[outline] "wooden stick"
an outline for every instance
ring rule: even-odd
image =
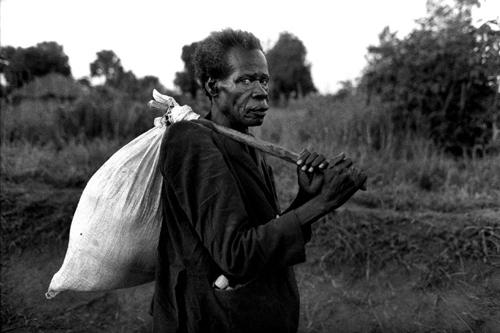
[[[300,155],[285,148],[269,142],[264,141],[254,137],[229,128],[213,123],[215,130],[219,133],[235,140],[246,144],[268,154],[279,158],[292,163],[296,163]]]
[[[259,150],[268,154],[279,158],[292,163],[296,163],[300,155],[285,148],[272,143],[261,140],[254,137],[229,128],[216,124],[212,122],[214,129],[219,133],[235,140],[249,145]],[[153,100],[148,103],[149,108],[157,109],[165,112],[168,110],[168,106],[160,102],[154,101]]]
[[[254,137],[229,128],[217,124],[212,122],[214,129],[219,133],[239,142],[249,145],[263,152],[294,164],[296,163],[300,156],[300,155],[285,148],[278,145],[261,140]],[[167,113],[171,108],[162,101],[153,100],[148,103],[149,108],[160,110]],[[330,162],[334,165],[345,158],[345,154],[341,153],[331,159]],[[360,187],[361,190],[367,190],[364,182]]]

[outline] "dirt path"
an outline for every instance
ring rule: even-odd
[[[341,210],[329,221],[322,222],[315,227],[313,240],[308,247],[308,261],[296,268],[302,303],[300,332],[500,332],[500,267],[492,265],[495,255],[500,261],[500,249],[492,252],[493,245],[487,244],[489,263],[466,257],[462,268],[450,267],[428,284],[421,283],[425,276],[446,266],[426,267],[428,256],[436,250],[435,257],[439,258],[448,243],[457,240],[457,249],[467,245],[464,254],[485,248],[473,241],[494,235],[480,231],[486,228],[500,227],[500,207],[475,208],[466,212],[413,211],[373,208],[354,202]],[[2,332],[150,332],[151,317],[148,313],[153,288],[151,284],[129,289],[109,292],[89,293],[66,292],[49,301],[43,297],[52,276],[61,265],[66,248],[66,240],[57,238],[54,228],[61,234],[61,226],[66,227],[79,194],[77,189],[56,191],[42,187],[35,191],[24,192],[16,187],[16,191],[2,196],[2,206],[9,208],[2,216],[2,224],[15,221],[21,229],[9,230],[19,234],[20,230],[37,231],[40,239],[21,238],[25,249],[14,246],[5,252],[2,262]],[[374,249],[370,257],[365,249]],[[417,251],[420,257],[410,256]]]
[[[67,292],[62,293],[52,300],[47,300],[44,295],[47,290],[51,278],[61,265],[65,251],[65,244],[56,244],[33,250],[26,250],[21,254],[13,255],[4,265],[2,273],[2,332],[57,332],[61,331],[70,332],[149,332],[150,317],[148,313],[149,304],[152,293],[152,285],[145,285],[135,288],[106,292],[85,293]]]
[[[419,274],[407,274],[398,267],[388,267],[368,277],[354,279],[348,273],[352,267],[328,269],[321,260],[326,250],[310,246],[308,250],[308,262],[297,267],[297,277],[301,294],[302,307],[301,316],[301,332],[398,332],[405,331],[426,332],[437,331],[460,332],[500,332],[500,271],[484,271],[481,277],[470,280],[465,279],[452,285],[428,290],[418,288]],[[44,295],[52,275],[58,268],[63,258],[64,246],[60,245],[31,250],[12,257],[6,264],[2,273],[3,295],[2,332],[149,332],[151,319],[148,312],[153,289],[151,284],[125,290],[97,293],[80,293],[70,292],[62,293],[52,300],[46,300]]]

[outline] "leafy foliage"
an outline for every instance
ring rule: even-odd
[[[193,99],[196,99],[197,91],[199,90],[199,86],[196,79],[195,70],[192,58],[196,49],[198,43],[195,42],[189,45],[185,45],[182,49],[182,53],[181,58],[184,63],[184,71],[181,72],[177,72],[174,80],[174,84],[185,94],[190,94]]]
[[[313,83],[310,70],[310,64],[306,64],[306,48],[300,39],[288,32],[283,32],[280,36],[275,46],[267,52],[267,58],[269,65],[272,83],[271,88],[271,96],[274,101],[279,101],[280,97],[283,96],[287,102],[292,95],[296,98],[317,91]]]
[[[266,56],[268,61],[272,81],[271,90],[271,98],[277,103],[283,96],[286,102],[292,97],[297,98],[317,91],[313,83],[310,70],[310,64],[306,64],[306,49],[302,41],[295,36],[287,32],[283,32],[280,36],[278,41],[273,48],[268,51]],[[181,58],[184,63],[184,70],[176,73],[174,84],[185,94],[189,94],[192,100],[196,100],[197,93],[200,88],[196,78],[194,66],[192,58],[199,42],[195,42],[183,47]]]
[[[154,116],[160,116],[159,112],[154,113],[148,109],[144,100],[138,101],[131,98],[126,94],[111,87],[101,86],[95,88],[75,99],[64,103],[51,100],[44,101],[30,100],[23,101],[17,105],[2,105],[2,130],[1,141],[6,142],[28,142],[34,145],[53,145],[59,149],[71,142],[84,143],[96,139],[109,139],[125,142],[152,128]]]
[[[151,92],[154,88],[164,91],[166,90],[156,76],[147,76],[138,79],[132,71],[126,71],[123,67],[119,58],[113,50],[103,50],[96,53],[97,58],[90,64],[90,73],[91,77],[104,77],[105,81],[105,86],[119,90],[127,94],[129,98],[144,102],[150,98]]]
[[[90,71],[91,77],[104,77],[107,84],[116,86],[123,77],[124,71],[121,61],[114,51],[110,50],[103,50],[96,53],[97,57],[90,65]]]
[[[391,114],[395,130],[400,133],[415,132],[430,136],[437,144],[453,154],[458,155],[471,151],[474,146],[487,144],[491,137],[491,129],[500,114],[497,95],[498,87],[497,78],[500,74],[500,32],[498,22],[490,21],[478,27],[473,26],[470,12],[473,5],[478,5],[477,1],[458,1],[455,8],[433,1],[428,3],[429,17],[420,21],[420,27],[401,40],[387,28],[380,34],[378,46],[369,47],[368,66],[362,79],[362,83],[370,95],[379,97]]]
[[[48,42],[41,42],[32,47],[24,48],[20,47],[16,48],[9,46],[0,47],[0,59],[2,59],[0,66],[0,73],[3,73],[7,82],[9,90],[20,87],[37,77],[41,77],[50,73],[59,73],[65,76],[71,76],[71,69],[68,62],[68,57],[64,52],[63,47],[55,42],[52,41]]]

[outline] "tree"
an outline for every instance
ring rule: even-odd
[[[136,100],[143,101],[147,101],[151,99],[153,88],[160,91],[166,93],[166,89],[161,83],[158,78],[159,77],[149,75],[144,77],[137,80],[137,89],[135,95]]]
[[[341,81],[338,83],[342,86],[341,87],[334,95],[335,99],[343,100],[350,96],[354,95],[356,90],[354,85],[352,81],[348,80],[343,80],[345,81]]]
[[[149,75],[142,78],[137,78],[133,72],[129,70],[125,70],[122,65],[119,57],[112,50],[102,50],[96,54],[97,58],[90,65],[91,77],[104,77],[105,79],[104,88],[112,88],[126,94],[127,97],[131,99],[144,102],[151,98],[152,89],[158,89],[162,91],[166,90],[157,77]]]
[[[108,85],[112,86],[117,87],[124,76],[131,76],[125,73],[123,68],[121,62],[120,58],[116,55],[114,51],[110,50],[103,50],[96,53],[97,59],[93,61],[90,65],[90,73],[91,77],[104,77],[106,81],[104,82]]]
[[[55,42],[41,42],[32,47],[24,48],[19,47],[15,48],[11,46],[0,47],[0,57],[2,60],[0,68],[0,73],[3,73],[10,88],[18,88],[37,77],[44,76],[50,73],[59,73],[65,76],[71,76],[71,69],[69,65],[69,57],[65,54],[62,46]]]
[[[313,83],[310,70],[310,64],[306,64],[306,49],[302,41],[295,36],[287,32],[282,32],[276,44],[267,53],[267,58],[269,65],[271,80],[271,98],[275,101],[279,101],[282,94],[287,102],[292,95],[296,98],[317,91]]]
[[[454,8],[437,1],[428,1],[429,16],[419,21],[420,26],[403,39],[398,38],[387,28],[379,35],[379,45],[370,47],[368,58],[369,62],[361,81],[369,96],[377,96],[390,112],[397,133],[411,132],[429,136],[441,147],[457,156],[471,151],[474,146],[486,144],[491,136],[493,107],[498,88],[496,79],[500,74],[500,32],[498,22],[487,22],[476,28],[471,22],[471,7],[479,4],[474,0],[457,0]]]
[[[189,45],[185,45],[182,50],[181,58],[184,63],[184,71],[176,73],[176,76],[174,80],[174,84],[184,93],[189,93],[193,99],[195,99],[199,88],[196,78],[194,65],[192,59],[197,46],[197,41]]]

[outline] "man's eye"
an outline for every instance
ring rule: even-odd
[[[263,79],[261,80],[260,81],[261,85],[265,86],[266,87],[268,86],[269,82],[269,80],[267,79]]]
[[[244,85],[250,85],[251,84],[251,80],[249,79],[243,79],[242,82]]]

